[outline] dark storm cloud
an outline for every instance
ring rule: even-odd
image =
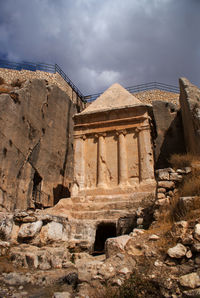
[[[179,76],[186,76],[195,84],[200,84],[200,41],[199,37],[200,21],[200,0],[194,0],[69,0],[34,0],[30,1],[24,0],[0,0],[0,54],[6,56],[11,60],[21,60],[46,62],[59,64],[76,85],[85,93],[97,92],[103,90],[116,81],[125,86],[133,85],[145,82],[156,81],[167,83],[176,84]]]

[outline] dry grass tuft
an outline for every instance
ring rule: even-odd
[[[170,156],[169,162],[174,169],[182,168],[190,166],[197,161],[200,161],[200,156],[196,156],[190,153],[185,153],[187,154],[174,154]]]

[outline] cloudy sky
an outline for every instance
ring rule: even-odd
[[[0,0],[0,59],[7,59],[13,61],[29,61],[36,62],[57,63],[85,95],[102,91],[115,82],[119,82],[125,87],[153,81],[177,85],[179,76],[184,76],[200,87],[200,0]]]

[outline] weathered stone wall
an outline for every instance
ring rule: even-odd
[[[80,110],[84,109],[84,104],[81,100],[80,98],[67,82],[61,77],[59,73],[52,73],[36,70],[38,71],[20,70],[22,71],[9,69],[1,68],[0,69],[0,77],[1,77],[5,80],[7,84],[9,84],[18,79],[22,81],[36,79],[43,79],[47,80],[50,84],[54,84],[67,93],[67,94],[72,101],[73,103],[77,104]]]
[[[180,78],[179,82],[180,86],[180,101],[182,117],[184,132],[185,141],[186,147],[188,152],[190,152],[194,154],[200,154],[200,89],[195,86],[189,82],[186,78]]]
[[[55,85],[48,85],[45,80],[40,80],[34,79],[31,81],[26,81],[21,88],[14,87],[12,94],[0,94],[0,133],[1,137],[0,148],[0,205],[3,209],[1,210],[25,209],[29,207],[34,207],[34,200],[38,204],[45,206],[52,206],[61,197],[65,197],[69,196],[69,186],[72,179],[73,167],[73,124],[72,117],[76,111],[75,106],[70,99],[67,94]]]

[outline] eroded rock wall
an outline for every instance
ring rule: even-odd
[[[189,82],[186,78],[180,78],[179,82],[180,86],[180,101],[182,117],[184,132],[185,144],[188,152],[190,152],[194,154],[200,154],[200,89],[195,86]]]
[[[69,196],[69,186],[72,179],[73,167],[73,124],[72,117],[75,112],[75,106],[70,99],[67,94],[55,85],[48,85],[47,81],[43,80],[34,79],[31,81],[26,81],[21,88],[15,87],[11,94],[0,94],[0,134],[1,138],[0,145],[0,206],[2,210],[25,209],[36,205],[50,206],[54,205],[59,198]]]
[[[38,70],[36,71],[24,70],[26,69],[18,70],[10,69],[0,68],[0,77],[4,79],[7,84],[9,84],[16,80],[25,81],[28,79],[30,80],[37,79],[42,79],[47,80],[50,84],[54,84],[56,85],[66,93],[72,101],[72,102],[76,104],[78,109],[82,110],[85,106],[84,102],[83,102],[79,96],[72,88],[62,77],[58,72],[54,73],[47,72]]]
[[[153,137],[154,144],[155,162],[156,168],[161,168],[169,166],[169,159],[172,154],[177,153],[185,153],[185,149],[184,138],[182,123],[181,114],[178,106],[171,102],[165,101],[157,100],[152,102],[153,114],[156,134],[155,131]]]

